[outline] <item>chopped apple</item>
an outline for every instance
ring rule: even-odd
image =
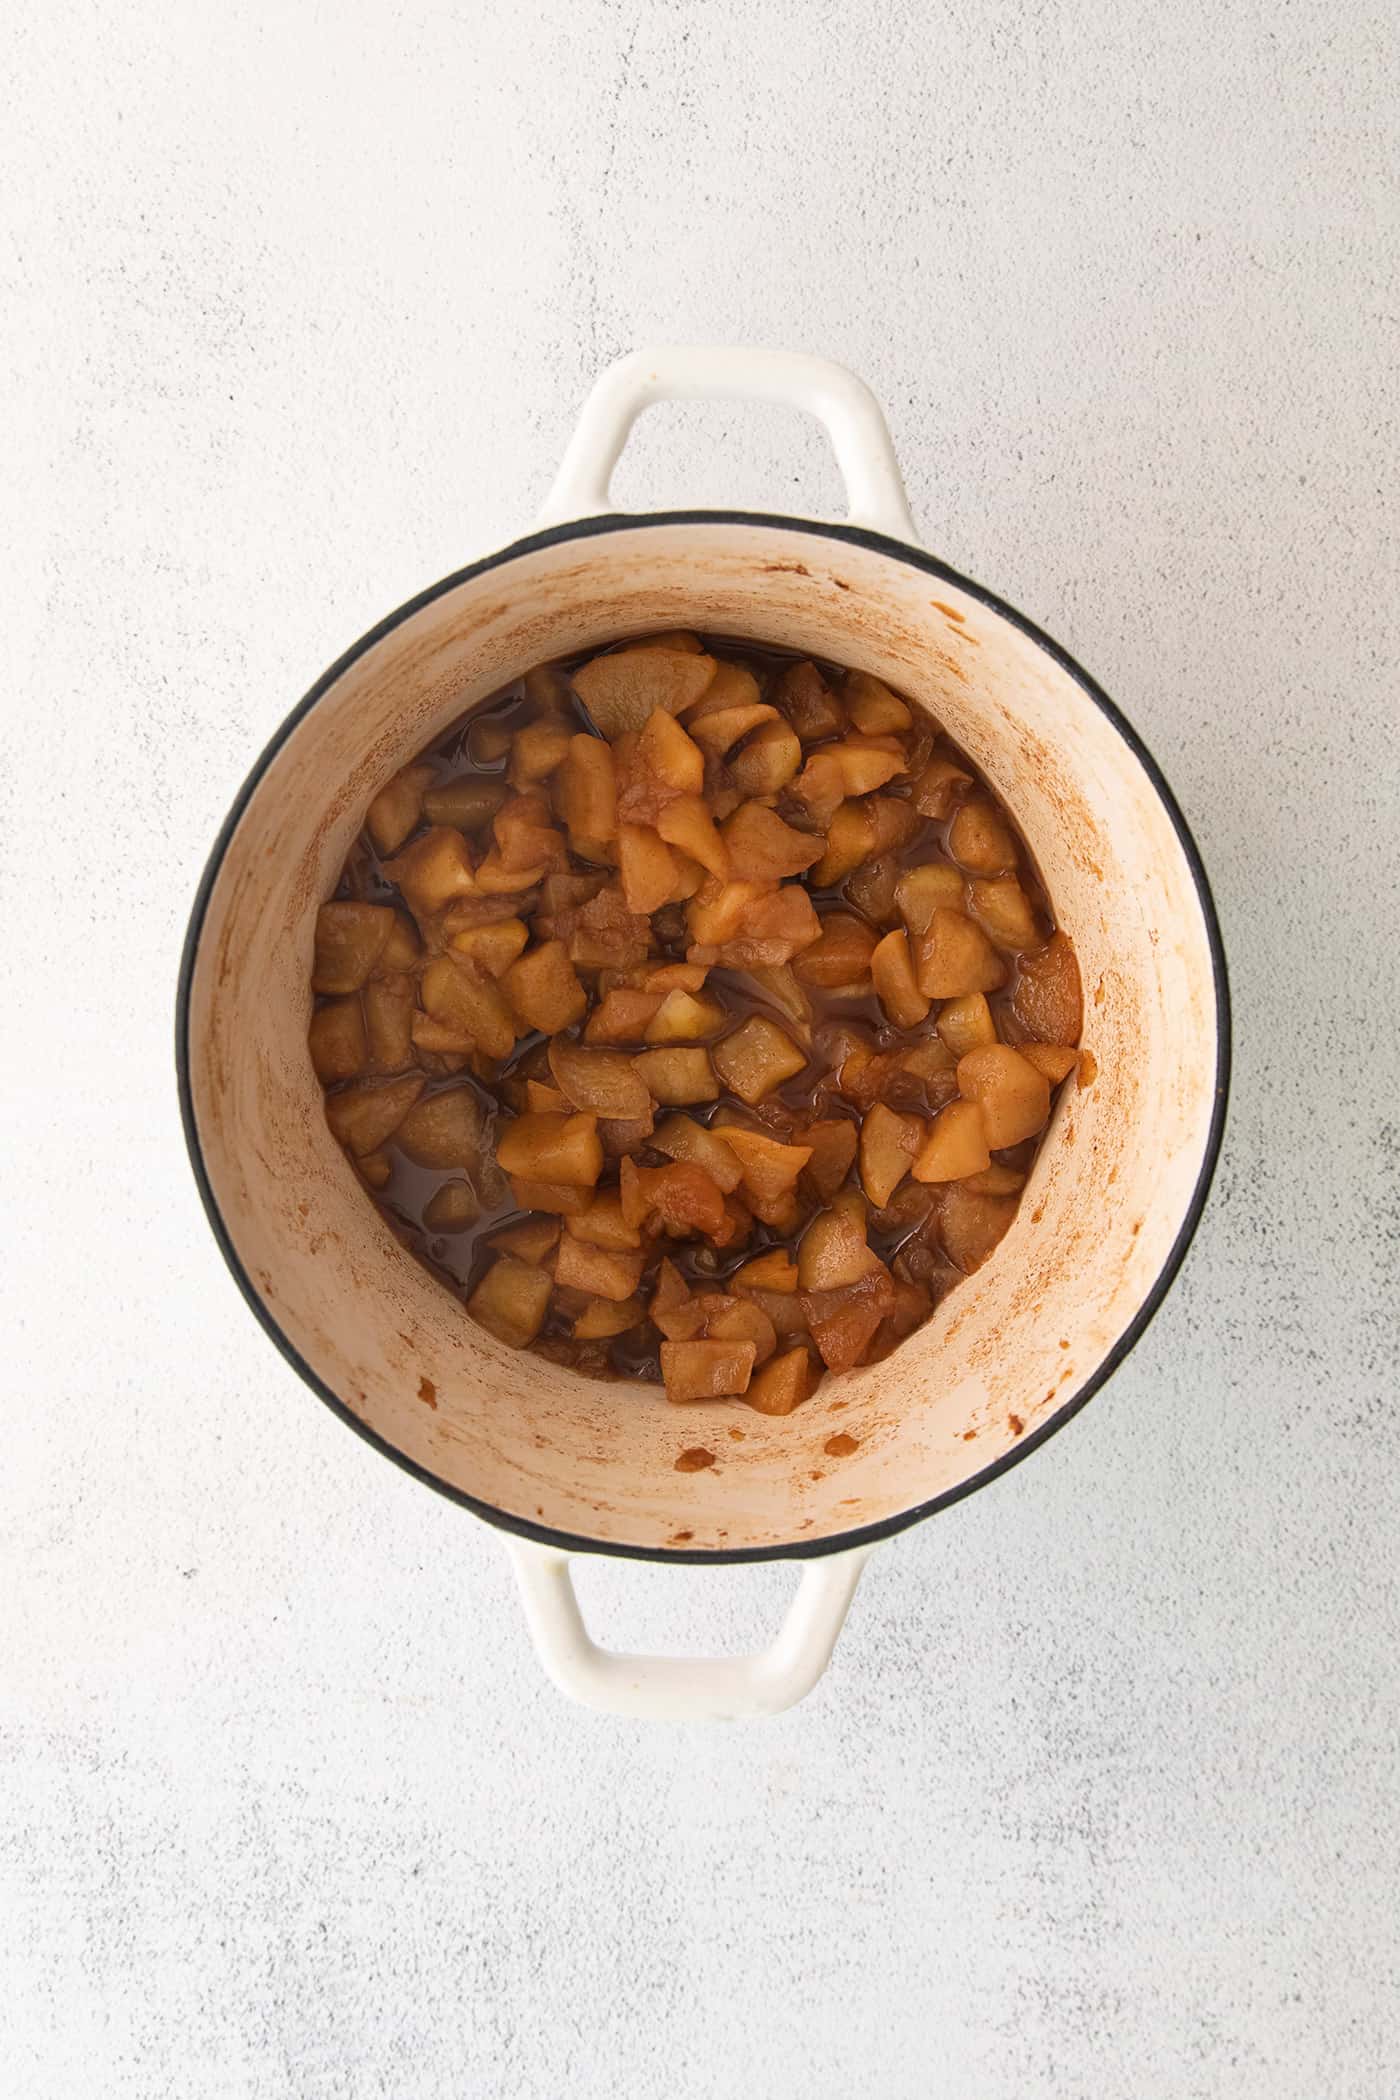
[[[613,751],[603,739],[578,733],[570,739],[568,749],[551,782],[554,805],[575,850],[587,858],[597,857],[592,849],[613,839],[617,831],[617,784]]]
[[[988,1168],[967,1178],[959,1185],[975,1193],[996,1196],[1016,1195],[1025,1187],[1026,1175],[1018,1170],[995,1162]]]
[[[843,687],[843,697],[847,711],[857,730],[867,735],[897,734],[910,727],[912,718],[908,705],[880,680],[862,671],[853,671],[848,674]]]
[[[1078,1043],[1083,1024],[1083,1006],[1080,973],[1074,950],[1066,936],[1058,930],[1040,952],[1021,958],[1013,999],[1013,1011],[1032,1038],[1055,1045]]]
[[[772,1357],[777,1346],[777,1333],[774,1325],[760,1305],[752,1299],[722,1293],[703,1299],[706,1309],[704,1335],[705,1339],[754,1344],[756,1365],[762,1365]]]
[[[705,776],[705,755],[688,731],[668,712],[658,709],[651,714],[641,731],[632,768],[633,775],[655,783],[673,795],[698,796],[703,792]]]
[[[322,906],[317,914],[312,987],[317,994],[342,997],[358,991],[367,982],[378,963],[393,928],[395,915],[391,908],[360,903],[333,901]]]
[[[916,809],[923,815],[939,822],[946,821],[952,814],[960,790],[972,784],[971,775],[947,756],[935,755],[928,762],[915,786],[913,799]]]
[[[779,719],[776,709],[765,704],[756,703],[695,711],[687,716],[687,728],[697,743],[713,757],[720,758],[734,745],[756,728]]]
[[[742,1177],[737,1157],[719,1133],[707,1129],[686,1115],[674,1114],[656,1128],[651,1141],[655,1148],[675,1160],[689,1161],[701,1167],[725,1195],[737,1188]]]
[[[442,1185],[429,1200],[423,1211],[424,1223],[434,1232],[449,1234],[467,1229],[480,1215],[481,1207],[475,1191],[467,1180],[455,1179]]]
[[[717,1099],[719,1091],[709,1054],[704,1048],[667,1047],[643,1052],[635,1057],[634,1064],[653,1099],[664,1107],[681,1107]]]
[[[383,1073],[401,1072],[413,1062],[412,1024],[415,1012],[415,992],[413,980],[408,974],[375,977],[365,986],[362,996],[368,1053],[368,1069]]]
[[[743,1395],[748,1388],[756,1354],[753,1342],[734,1343],[722,1341],[697,1340],[662,1343],[659,1351],[667,1401],[680,1403]]]
[[[999,948],[1015,952],[1033,950],[1045,945],[1046,934],[1028,897],[1014,876],[974,878],[967,883],[967,911]]]
[[[655,709],[674,716],[698,700],[708,687],[716,669],[715,660],[706,655],[646,646],[596,656],[572,673],[573,686],[602,735],[611,739],[628,730],[640,730]]]
[[[324,1087],[355,1078],[366,1069],[369,1059],[366,1027],[360,997],[352,995],[331,1001],[313,1013],[308,1031],[308,1042],[313,1068]]]
[[[1079,1062],[1079,1052],[1072,1047],[1027,1041],[1017,1046],[1020,1055],[1042,1073],[1051,1085],[1057,1084],[1069,1075]]]
[[[611,1338],[640,1324],[646,1317],[646,1310],[640,1297],[634,1296],[616,1303],[600,1297],[591,1297],[574,1319],[572,1334],[575,1341],[591,1341]]]
[[[877,942],[872,931],[852,915],[837,912],[827,914],[822,920],[818,939],[802,951],[794,964],[795,974],[805,982],[832,990],[862,984],[870,977],[872,959]]]
[[[395,853],[420,820],[422,813],[424,792],[433,780],[433,769],[430,765],[416,764],[404,769],[382,788],[370,804],[366,818],[366,827],[377,852],[382,856]]]
[[[1045,1075],[1009,1045],[997,1043],[973,1050],[960,1058],[957,1069],[959,1091],[965,1099],[977,1102],[982,1112],[989,1146],[993,1150],[1005,1150],[1039,1133],[1048,1118],[1050,1102],[1049,1084]]]
[[[858,1192],[848,1191],[834,1198],[830,1207],[811,1221],[798,1247],[799,1287],[804,1291],[838,1290],[883,1266],[866,1241],[865,1203]]]
[[[455,899],[473,894],[478,887],[472,860],[464,835],[452,826],[433,826],[412,842],[400,855],[384,864],[384,874],[397,885],[418,920],[433,916]]]
[[[945,862],[933,862],[908,870],[900,879],[896,888],[896,902],[911,937],[916,939],[926,931],[937,908],[944,908],[961,911],[964,901],[964,881],[958,870]]]
[[[991,1163],[987,1133],[981,1108],[977,1102],[964,1099],[951,1102],[935,1117],[926,1140],[911,1168],[914,1180],[929,1183],[955,1182],[987,1169]]]
[[[383,1191],[393,1176],[393,1164],[389,1156],[381,1150],[376,1150],[357,1159],[355,1163],[359,1172],[368,1185],[376,1191]]]
[[[1016,840],[1009,825],[995,805],[985,798],[975,797],[961,804],[953,818],[948,835],[948,852],[960,866],[978,875],[996,875],[1015,867],[1017,858]]]
[[[393,1135],[422,1092],[426,1080],[420,1075],[382,1081],[361,1082],[327,1096],[325,1104],[326,1119],[336,1140],[359,1157],[375,1151]]]
[[[760,1413],[775,1416],[787,1416],[815,1391],[818,1375],[806,1346],[796,1346],[776,1356],[752,1377],[744,1396],[748,1405]]]
[[[471,1037],[487,1056],[497,1058],[508,1056],[516,1040],[515,1018],[496,981],[467,956],[452,952],[431,962],[421,975],[420,994],[425,1011],[435,1019]]]
[[[408,1111],[398,1129],[396,1142],[407,1155],[421,1166],[440,1169],[475,1167],[482,1156],[485,1136],[485,1114],[470,1084],[460,1084],[421,1098]]]
[[[570,1218],[568,1229],[574,1236],[593,1245],[614,1251],[633,1251],[641,1245],[639,1232],[623,1215],[621,1198],[619,1190],[600,1190],[594,1196],[588,1209]]]
[[[664,993],[620,987],[608,990],[589,1016],[584,1032],[585,1042],[603,1044],[637,1042],[644,1040],[647,1026],[661,1005]]]
[[[722,881],[727,880],[730,872],[728,851],[700,794],[684,794],[665,804],[658,814],[657,828],[662,838],[708,870]]]
[[[889,1273],[881,1264],[860,1279],[846,1286],[802,1293],[811,1335],[829,1371],[842,1372],[853,1368],[863,1356],[882,1321],[896,1305],[896,1291]]]
[[[729,770],[739,792],[746,797],[775,796],[794,779],[802,764],[802,748],[795,731],[783,720],[762,723],[729,760]]]
[[[860,1168],[862,1185],[869,1200],[877,1206],[884,1206],[910,1170],[924,1140],[927,1126],[919,1116],[895,1111],[878,1101],[863,1119],[860,1135]]]
[[[599,1178],[603,1162],[594,1114],[577,1113],[567,1116],[526,1112],[508,1124],[498,1139],[497,1156],[500,1167],[508,1174],[538,1181],[593,1188]]]
[[[661,1004],[647,1025],[645,1032],[646,1043],[656,1045],[697,1041],[710,1038],[724,1025],[728,1017],[723,1007],[712,996],[676,989],[665,993]]]
[[[984,993],[974,992],[950,1000],[941,1008],[937,1022],[938,1035],[953,1058],[960,1058],[972,1050],[997,1042],[995,1022]]]
[[[505,971],[500,982],[510,1005],[526,1028],[553,1035],[576,1023],[587,1010],[588,1000],[563,942],[556,939],[545,943],[516,960]]]
[[[617,1050],[588,1046],[557,1035],[550,1041],[548,1054],[550,1070],[559,1089],[575,1108],[614,1118],[643,1118],[651,1111],[651,1098],[630,1057]]]
[[[904,772],[904,753],[897,740],[887,737],[848,736],[828,749],[840,769],[845,796],[858,796],[868,794]]]
[[[801,873],[823,857],[822,841],[785,823],[774,811],[756,801],[743,802],[724,824],[722,835],[728,852],[732,879],[770,884]]]
[[[792,1134],[803,1144],[810,1148],[811,1156],[805,1171],[809,1181],[823,1201],[829,1201],[843,1185],[856,1155],[858,1133],[856,1124],[844,1118],[826,1118],[808,1122]]]
[[[617,828],[618,864],[623,893],[630,911],[644,916],[649,915],[671,900],[679,871],[678,861],[671,848],[649,827],[623,823]]]
[[[556,1182],[538,1181],[512,1174],[508,1179],[516,1206],[521,1209],[567,1216],[580,1214],[587,1209],[592,1199],[591,1188]]]
[[[745,1263],[730,1280],[733,1288],[738,1291],[751,1290],[778,1292],[786,1295],[795,1294],[798,1288],[798,1269],[784,1249],[774,1249]]]
[[[524,1107],[526,1111],[569,1114],[576,1105],[559,1088],[530,1078],[525,1083]]]
[[[453,952],[466,955],[493,977],[500,977],[525,948],[529,932],[524,921],[517,917],[508,917],[486,924],[462,929],[451,936],[449,946]]]
[[[724,1086],[752,1107],[776,1088],[805,1069],[808,1059],[776,1023],[762,1015],[751,1015],[711,1050],[712,1062]]]
[[[915,973],[920,991],[931,1000],[955,999],[971,992],[994,990],[1004,982],[1006,971],[1001,957],[981,929],[961,912],[940,906],[935,908],[927,928],[918,938],[915,956]]]
[[[427,787],[422,798],[422,812],[431,825],[452,827],[468,832],[480,830],[488,823],[510,793],[504,780],[468,776],[457,780]]]
[[[646,1257],[643,1250],[632,1252],[606,1248],[575,1237],[573,1229],[575,1219],[569,1219],[560,1240],[555,1259],[554,1281],[560,1286],[582,1290],[592,1295],[616,1302],[624,1301],[635,1295]]]
[[[722,1139],[739,1160],[744,1186],[761,1199],[781,1196],[792,1187],[811,1157],[811,1148],[803,1145],[788,1145],[755,1131],[725,1125]]]
[[[815,742],[839,734],[847,723],[841,704],[814,664],[809,661],[788,666],[779,682],[776,698],[800,738],[805,742]]]
[[[572,738],[572,732],[567,720],[544,718],[527,724],[517,731],[511,741],[510,778],[515,788],[526,788],[551,776],[567,755]]]
[[[950,1259],[965,1273],[972,1273],[987,1260],[1013,1222],[1018,1206],[1018,1197],[980,1194],[955,1184],[944,1192],[940,1215],[940,1232],[943,1245]]]
[[[548,1310],[551,1288],[549,1273],[506,1254],[498,1257],[467,1299],[467,1313],[512,1348],[524,1348],[539,1334]]]
[[[870,958],[870,968],[876,993],[889,1021],[897,1027],[910,1028],[922,1023],[929,1013],[930,1001],[921,990],[915,974],[908,936],[902,928],[895,928],[883,937],[875,947]]]
[[[557,1244],[561,1228],[558,1217],[543,1216],[529,1218],[495,1231],[490,1236],[489,1244],[500,1251],[514,1254],[522,1260],[539,1265]]]

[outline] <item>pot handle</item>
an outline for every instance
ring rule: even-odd
[[[750,1656],[693,1658],[622,1654],[600,1648],[589,1638],[571,1579],[567,1552],[513,1535],[506,1542],[515,1565],[528,1626],[543,1667],[558,1688],[576,1701],[601,1712],[637,1718],[691,1721],[748,1719],[778,1713],[798,1702],[813,1688],[828,1664],[871,1546],[857,1547],[805,1562],[796,1596],[771,1647]]]
[[[538,521],[542,527],[611,511],[610,478],[635,420],[648,405],[671,398],[744,398],[770,401],[807,411],[825,426],[846,485],[849,520],[910,543],[918,540],[886,422],[875,395],[853,372],[831,361],[802,353],[734,346],[662,346],[630,353],[601,373],[588,397]]]

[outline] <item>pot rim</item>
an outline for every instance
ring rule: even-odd
[[[281,1355],[326,1405],[373,1448],[422,1483],[494,1527],[564,1552],[667,1563],[706,1565],[814,1559],[889,1539],[990,1484],[1047,1442],[1095,1395],[1124,1362],[1164,1301],[1200,1223],[1223,1141],[1231,1068],[1231,1005],[1226,961],[1215,903],[1198,847],[1165,776],[1141,737],[1094,679],[1053,638],[999,596],[920,548],[860,525],[754,511],[687,509],[644,513],[610,513],[563,523],[526,535],[423,589],[369,629],[314,682],[259,753],[220,827],[198,885],[182,950],[176,997],[175,1057],[180,1111],[187,1154],[211,1231],[248,1306]],[[1102,1361],[1035,1431],[958,1485],[885,1519],[818,1539],[751,1548],[656,1548],[590,1539],[516,1516],[447,1483],[382,1437],[322,1380],[283,1331],[238,1257],[217,1203],[202,1153],[193,1101],[189,1036],[193,975],[209,901],[235,830],[274,758],[306,715],[364,653],[418,611],[461,584],[543,548],[626,530],[717,524],[783,530],[861,547],[902,563],[968,594],[1020,630],[1076,682],[1132,750],[1166,809],[1190,870],[1208,940],[1217,1020],[1217,1050],[1213,1109],[1201,1164],[1179,1231],[1142,1305]]]

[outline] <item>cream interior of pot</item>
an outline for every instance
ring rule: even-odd
[[[434,599],[357,658],[287,737],[242,814],[211,895],[194,974],[189,1044],[197,1134],[216,1202],[241,1265],[305,1364],[386,1442],[444,1482],[503,1512],[605,1545],[741,1550],[812,1542],[901,1514],[970,1480],[1067,1404],[1129,1326],[1162,1269],[1188,1208],[1209,1135],[1218,1024],[1206,927],[1184,852],[1146,773],[1097,705],[1041,647],[977,599],[891,555],[767,524],[636,525],[518,555]],[[739,1403],[670,1407],[658,1388],[592,1381],[496,1342],[395,1242],[327,1131],[306,1047],[313,923],[376,787],[463,710],[533,663],[616,638],[682,625],[798,648],[881,675],[936,714],[983,770],[1022,826],[1081,961],[1096,1080],[1064,1090],[1013,1227],[989,1263],[954,1291],[922,1330],[876,1367],[825,1380],[813,1399],[785,1420],[761,1417]],[[678,1455],[700,1446],[715,1454],[712,1467],[677,1471]],[[859,1440],[848,1457],[825,1451],[836,1431]]]

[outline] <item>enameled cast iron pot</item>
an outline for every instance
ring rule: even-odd
[[[731,1717],[778,1710],[804,1695],[823,1670],[871,1546],[988,1482],[1059,1429],[1122,1360],[1165,1295],[1200,1214],[1222,1131],[1228,1052],[1227,989],[1218,929],[1199,855],[1159,770],[1125,720],[1086,674],[1018,612],[920,550],[879,406],[842,368],[809,357],[733,349],[669,349],[632,355],[604,374],[590,398],[536,532],[423,592],[355,644],[312,688],[256,763],[217,840],[192,913],[178,999],[178,1068],[189,1151],[213,1230],[252,1310],[306,1383],[380,1450],[508,1535],[541,1659],[562,1689],[599,1708],[649,1715]],[[706,1439],[699,1412],[666,1406],[659,1391],[618,1389],[510,1350],[477,1326],[387,1230],[328,1131],[306,1046],[313,925],[375,790],[455,717],[530,665],[625,637],[682,626],[793,647],[878,674],[933,712],[981,768],[1020,823],[1081,962],[1094,1084],[1064,1089],[1015,1222],[995,1256],[882,1364],[827,1382],[790,1418],[734,1410]],[[826,425],[850,494],[846,523],[719,511],[620,515],[609,509],[609,476],[636,415],[653,400],[702,395],[766,398],[807,409]],[[579,1551],[688,1562],[800,1559],[804,1579],[774,1647],[753,1658],[689,1660],[611,1655],[588,1641],[567,1571]],[[677,1454],[701,1441],[719,1453],[710,1470],[676,1471]],[[837,1428],[860,1439],[855,1454],[835,1461],[822,1448]]]

